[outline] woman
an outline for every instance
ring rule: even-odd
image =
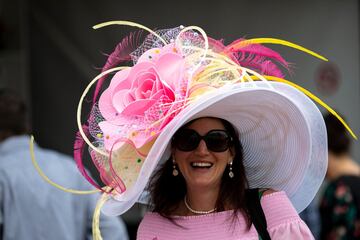
[[[326,177],[329,182],[325,190],[320,203],[320,213],[322,225],[321,234],[321,239],[338,239],[360,239],[360,167],[352,158],[350,153],[351,143],[351,139],[346,130],[331,114],[324,117],[328,133],[329,162]]]
[[[273,43],[294,47],[321,59],[326,59],[311,51],[292,43],[275,39],[239,39],[228,45],[208,37],[201,28],[194,26],[153,31],[139,24],[125,21],[115,21],[94,26],[97,28],[113,24],[136,26],[150,33],[140,44],[133,43],[134,35],[124,39],[110,56],[101,74],[90,83],[82,96],[78,110],[78,124],[81,137],[76,140],[74,155],[81,173],[95,186],[105,192],[96,210],[94,226],[96,226],[100,207],[106,215],[121,215],[137,202],[142,202],[153,206],[153,213],[147,214],[140,226],[138,239],[257,239],[260,234],[264,240],[269,237],[277,239],[312,239],[310,232],[297,215],[311,202],[324,178],[327,164],[326,129],[320,112],[311,99],[330,109],[327,105],[299,86],[284,79],[283,68],[287,69],[290,65],[277,53],[259,43]],[[101,189],[87,174],[82,164],[82,150],[86,142],[90,147],[90,154],[107,188]],[[90,87],[98,79],[91,113],[86,124],[81,126],[81,103]],[[107,88],[97,97],[106,75],[117,70]],[[120,63],[129,60],[135,62],[132,67],[117,67]],[[95,238],[100,236],[95,227]]]
[[[138,239],[258,239],[258,235],[249,215],[249,210],[246,206],[246,194],[245,190],[248,186],[243,165],[243,156],[242,147],[235,129],[228,121],[222,119],[205,117],[194,120],[190,122],[177,131],[172,140],[172,156],[155,175],[152,185],[152,191],[153,213],[147,214],[139,226]],[[309,230],[299,217],[284,192],[275,192],[271,190],[266,190],[261,201],[265,214],[271,239],[313,239]]]

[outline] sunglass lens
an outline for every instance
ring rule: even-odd
[[[197,148],[198,145],[200,140],[200,136],[197,133],[197,132],[191,129],[183,129],[176,134],[174,139],[174,143],[177,148],[182,151],[191,151]]]
[[[222,152],[228,149],[230,137],[228,135],[225,131],[217,130],[213,130],[215,131],[210,131],[206,136],[206,144],[208,149],[214,152]]]

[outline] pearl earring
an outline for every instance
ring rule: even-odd
[[[172,161],[173,163],[173,168],[172,175],[174,176],[178,176],[179,173],[177,169],[176,168],[176,163],[174,157]]]
[[[232,160],[229,164],[229,177],[232,178],[234,177],[234,174],[232,170],[232,162],[233,164]]]

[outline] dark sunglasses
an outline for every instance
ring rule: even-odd
[[[230,146],[232,139],[228,132],[224,130],[211,130],[204,136],[199,135],[195,130],[191,129],[182,129],[176,133],[173,137],[172,142],[173,147],[177,148],[178,150],[187,152],[195,150],[198,146],[202,139],[206,142],[207,149],[213,152],[223,152],[227,150]]]

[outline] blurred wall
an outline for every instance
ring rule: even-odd
[[[0,0],[0,87],[7,87],[15,89],[30,103],[29,78],[27,66],[28,67],[26,51],[28,40],[25,35],[27,31],[25,24],[23,24],[27,16],[25,2],[21,0],[8,1]]]

